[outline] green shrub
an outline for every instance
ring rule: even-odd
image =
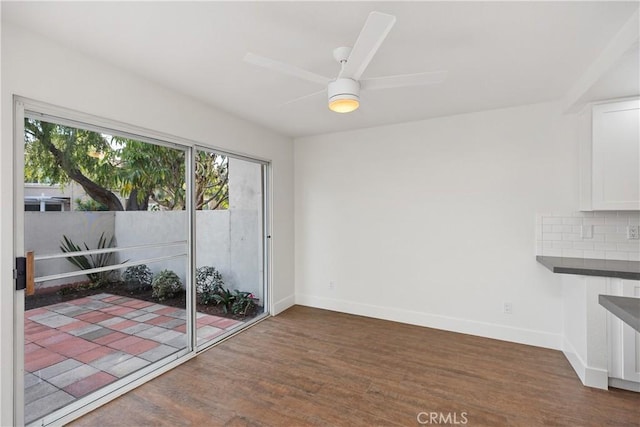
[[[258,300],[252,293],[240,291],[236,290],[235,292],[233,301],[231,306],[231,310],[233,314],[245,316],[249,310],[255,306]]]
[[[93,199],[89,199],[83,200],[78,198],[75,200],[76,204],[76,210],[81,211],[107,211],[110,209],[103,204],[98,202]]]
[[[250,309],[256,306],[257,298],[252,293],[236,290],[232,292],[232,290],[221,288],[213,297],[216,303],[217,304],[222,305],[224,313],[228,313],[230,312],[236,315],[245,316]]]
[[[129,291],[140,291],[149,289],[151,286],[153,278],[153,274],[146,264],[142,264],[135,266],[131,266],[126,269],[122,277]]]
[[[214,267],[204,266],[196,269],[196,291],[200,303],[207,305],[211,303],[216,302],[215,295],[219,293],[223,290],[223,281],[222,276]]]
[[[152,282],[152,297],[156,298],[160,301],[174,297],[183,290],[180,278],[171,270],[163,270],[155,276]]]
[[[215,301],[217,305],[222,305],[224,313],[228,313],[234,301],[234,296],[232,292],[228,289],[221,288],[217,293],[213,295]]]

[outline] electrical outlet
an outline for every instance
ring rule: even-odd
[[[335,290],[335,283],[334,281],[330,281],[328,285],[329,290]]]
[[[505,302],[503,308],[503,313],[506,314],[512,314],[512,303],[508,302]]]
[[[627,227],[627,239],[630,240],[640,240],[639,231],[640,226],[632,225]]]

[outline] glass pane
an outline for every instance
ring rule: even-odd
[[[197,151],[196,158],[196,258],[197,341],[199,345],[212,342],[230,332],[245,325],[265,310],[264,261],[263,168],[261,164],[227,157],[207,151]]]
[[[186,286],[188,275],[187,249],[188,233],[185,169],[185,151],[28,118],[25,122],[25,194],[24,233],[25,249],[35,253],[36,292],[25,299],[25,422],[32,422],[187,347],[186,320]]]

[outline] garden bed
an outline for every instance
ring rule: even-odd
[[[106,293],[123,296],[179,308],[186,308],[186,293],[182,292],[171,298],[167,298],[160,301],[156,298],[152,297],[152,289],[132,291],[128,290],[124,282],[113,282],[97,287],[90,288],[87,283],[78,283],[48,292],[41,291],[25,298],[25,310],[32,309],[55,304],[102,293]],[[243,319],[255,317],[263,312],[263,307],[258,305],[252,306],[245,315],[235,315],[231,313],[225,313],[222,305],[211,304],[207,305],[196,302],[196,312],[234,319]]]

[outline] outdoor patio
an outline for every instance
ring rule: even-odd
[[[102,293],[88,297],[26,311],[25,317],[25,421],[29,423],[71,402],[185,347],[186,310],[131,298]],[[197,330],[198,344],[208,341],[242,325],[241,321],[197,313]]]

